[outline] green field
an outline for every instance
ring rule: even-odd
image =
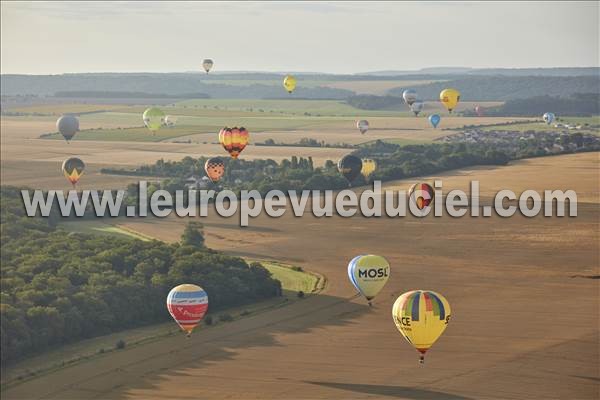
[[[290,266],[274,262],[262,261],[261,264],[270,271],[274,278],[280,281],[284,290],[295,292],[302,291],[307,294],[312,292],[315,290],[319,280],[316,276],[305,272],[292,269]]]
[[[343,101],[331,100],[298,100],[294,99],[292,94],[289,99],[258,100],[256,99],[208,99],[188,100],[176,103],[174,109],[179,109],[186,106],[186,110],[193,108],[204,108],[205,105],[207,110],[217,110],[215,107],[219,110],[252,112],[264,115],[264,113],[277,113],[299,116],[309,113],[314,116],[342,116],[346,117],[367,116],[400,116],[404,114],[399,111],[377,111],[359,110],[347,104]]]
[[[145,241],[153,240],[152,239],[144,235],[123,228],[116,225],[108,224],[100,221],[88,220],[83,220],[79,221],[62,222],[59,226],[63,229],[69,232],[73,232],[91,234],[98,234],[115,236],[123,238],[123,237],[137,239]]]

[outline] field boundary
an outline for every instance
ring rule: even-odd
[[[209,313],[214,318],[210,326],[204,321],[201,326],[203,331],[226,323],[261,314],[293,304],[297,301],[301,301],[299,297],[294,300],[292,296],[280,296],[253,303]],[[22,373],[0,384],[0,392],[20,385],[27,382],[54,372],[86,362],[94,360],[102,356],[121,350],[115,346],[108,348],[102,347],[91,350],[92,344],[90,344],[90,350],[80,355],[58,361],[48,366],[35,369],[24,368]],[[293,265],[271,260],[244,259],[248,262],[270,263],[278,267],[290,269],[300,273],[309,275],[315,278],[315,283],[309,295],[317,294],[325,289],[327,281],[324,275],[315,272],[302,269],[298,270]],[[182,333],[175,327],[169,327],[167,331],[147,335],[131,341],[127,341],[125,349],[128,349],[155,342]],[[129,330],[131,332],[137,329],[150,328],[154,326],[157,330],[173,325],[172,321],[142,327]],[[120,335],[126,337],[127,330],[119,332],[115,332],[104,336]],[[230,321],[219,321],[219,316],[227,315],[232,317]],[[127,231],[137,235],[141,234],[131,229]],[[150,240],[159,240],[147,235],[143,235]],[[9,368],[2,368],[3,376]],[[103,338],[101,336],[90,340]]]

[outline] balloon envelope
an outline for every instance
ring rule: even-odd
[[[361,174],[366,178],[364,179],[368,179],[371,174],[377,169],[377,164],[375,160],[371,159],[362,159],[362,165]]]
[[[550,112],[547,112],[543,114],[543,119],[545,123],[549,125],[555,120],[555,116],[554,114]]]
[[[406,91],[405,89],[402,96],[405,102],[410,106],[417,100],[417,93],[415,90],[411,89],[407,89]]]
[[[85,165],[83,161],[76,157],[72,157],[63,161],[62,165],[62,169],[64,176],[68,179],[70,183],[74,186],[78,183],[85,169]]]
[[[165,115],[161,109],[154,107],[152,107],[145,110],[143,114],[143,121],[146,127],[150,130],[154,132],[158,131],[163,125],[165,121]]]
[[[233,158],[237,158],[247,145],[249,141],[249,133],[244,127],[236,128],[238,127],[230,128],[224,127],[219,133],[219,142],[223,147]]]
[[[474,110],[475,110],[476,114],[481,117],[483,114],[483,108],[481,106],[477,105]]]
[[[423,102],[419,100],[415,100],[410,106],[411,110],[417,117],[420,112],[421,112],[424,107],[424,102]]]
[[[192,331],[200,322],[204,316],[208,308],[208,297],[205,291],[199,286],[192,284],[182,284],[172,289],[168,294],[166,303],[168,311],[179,326],[190,335]]]
[[[177,121],[177,117],[172,115],[166,115],[164,119],[164,125],[168,127],[172,127],[176,125]]]
[[[452,88],[448,88],[440,91],[440,100],[444,106],[450,112],[455,108],[458,103],[460,99],[460,92],[457,90]]]
[[[369,128],[369,122],[366,120],[360,120],[358,121],[357,121],[356,125],[360,132],[363,134],[367,132]]]
[[[291,75],[287,75],[284,79],[283,82],[283,84],[284,88],[289,92],[287,93],[291,93],[295,90],[296,86],[296,78]]]
[[[434,200],[434,188],[430,185],[426,183],[418,183],[412,185],[409,190],[408,194],[411,201],[415,201],[418,209],[422,210],[432,204]]]
[[[381,256],[368,254],[357,256],[352,259],[348,265],[348,275],[351,282],[358,291],[362,295],[369,301],[373,299],[381,290],[385,285],[389,278],[390,274],[390,266],[387,260]]]
[[[361,159],[353,155],[347,155],[338,161],[338,170],[346,179],[350,183],[361,173],[362,167],[362,163]]]
[[[421,362],[423,362],[425,353],[437,340],[445,330],[450,320],[451,314],[451,309],[447,300],[440,294],[432,291],[424,290],[415,290],[403,294],[397,298],[392,308],[392,317],[397,328],[404,337],[415,349],[421,353]]]
[[[219,181],[224,174],[225,170],[225,166],[224,161],[218,157],[214,157],[207,160],[205,164],[205,171],[208,177],[214,182]]]
[[[433,115],[430,115],[428,119],[429,119],[430,124],[435,128],[437,128],[438,125],[441,120],[441,119],[440,115],[436,114],[431,114]]]
[[[209,59],[204,59],[202,64],[203,68],[206,72],[207,73],[210,71],[213,66],[214,65],[213,60]]]
[[[79,122],[78,118],[72,115],[64,115],[57,119],[56,125],[58,132],[66,139],[64,140],[70,141],[75,134],[79,131]]]

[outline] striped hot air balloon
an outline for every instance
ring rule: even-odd
[[[427,290],[414,290],[405,293],[398,297],[393,306],[392,311],[393,320],[397,328],[404,337],[415,349],[421,353],[420,358],[420,363],[424,363],[424,356],[427,351],[437,340],[445,330],[450,320],[451,310],[449,303],[441,294]]]
[[[172,317],[182,329],[187,332],[187,336],[189,337],[194,328],[198,325],[204,316],[208,308],[208,297],[206,292],[199,286],[192,284],[182,284],[172,289],[167,296],[167,308]]]
[[[356,124],[357,128],[361,133],[362,134],[366,133],[369,129],[369,122],[366,120],[358,120]]]
[[[410,199],[415,201],[418,209],[421,210],[433,204],[434,198],[434,188],[430,185],[426,183],[418,183],[411,186],[408,193]]]
[[[249,132],[243,127],[238,128],[238,127],[229,128],[225,127],[219,133],[219,142],[223,147],[233,158],[237,158],[247,145],[249,141]]]

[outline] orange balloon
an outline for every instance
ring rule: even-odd
[[[244,127],[236,128],[238,127],[230,128],[224,127],[219,133],[219,142],[223,147],[233,158],[237,158],[247,145],[249,141],[249,133]]]

